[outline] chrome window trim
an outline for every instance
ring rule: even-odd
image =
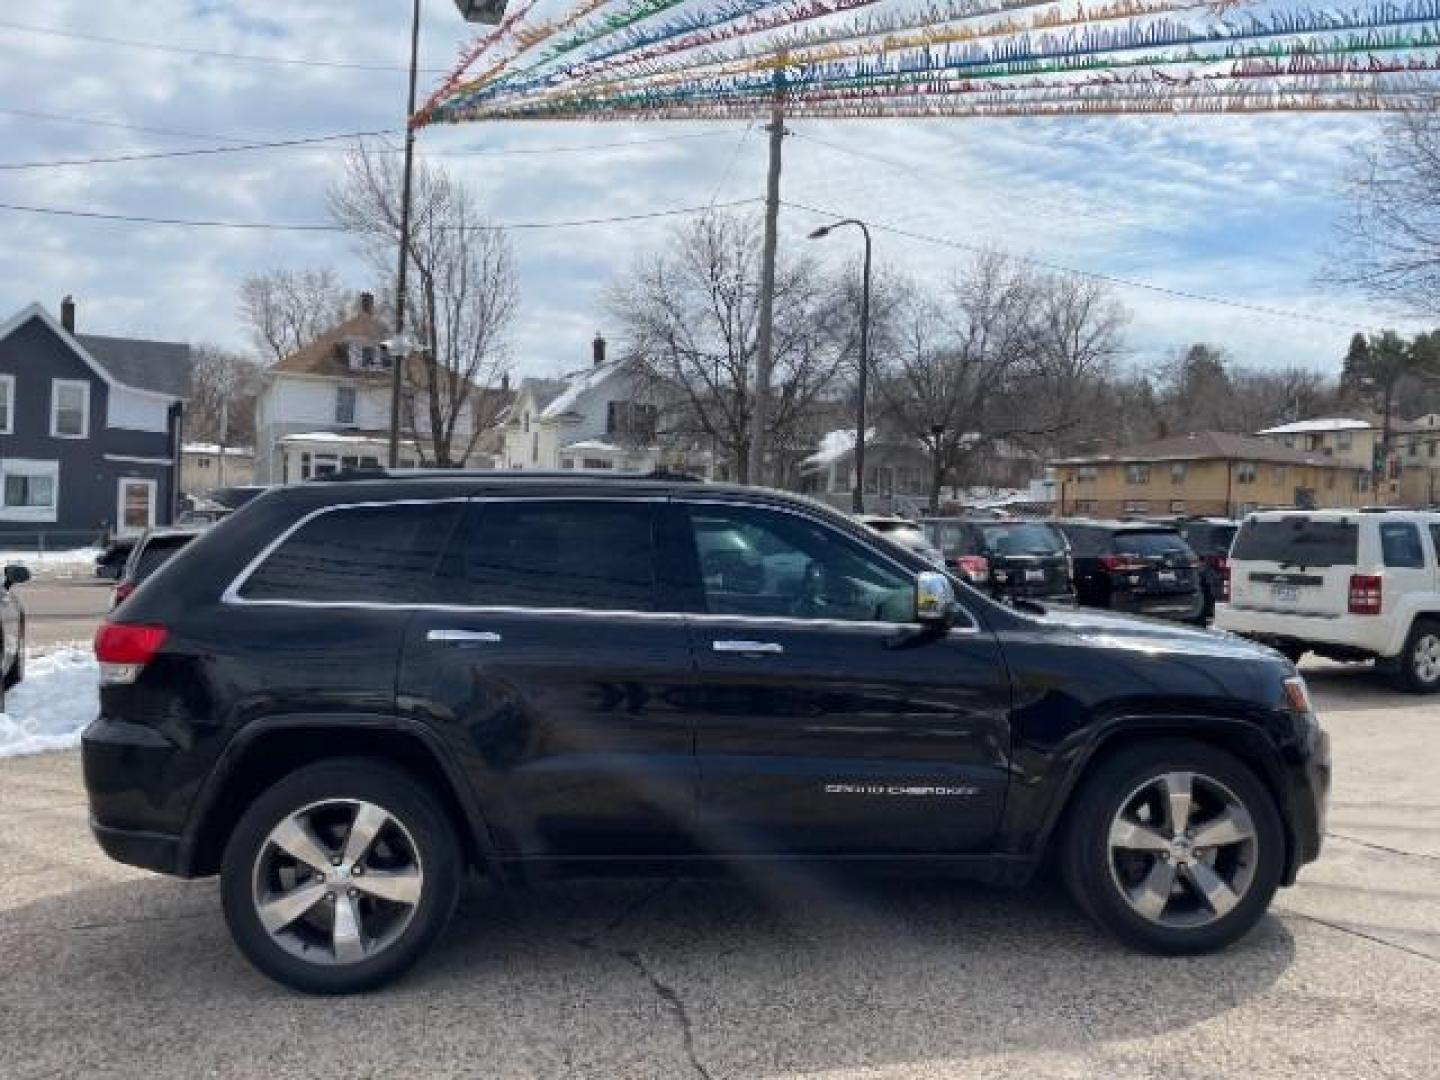
[[[849,537],[819,516],[789,507],[740,499],[701,498],[647,495],[562,496],[544,494],[536,495],[470,496],[382,499],[330,504],[310,511],[291,524],[257,553],[242,569],[221,594],[222,605],[332,610],[404,611],[461,614],[530,615],[567,618],[597,616],[668,622],[687,619],[699,625],[736,624],[756,626],[855,628],[893,630],[898,627],[913,627],[920,623],[855,620],[811,619],[789,616],[756,616],[621,609],[549,608],[508,605],[478,605],[347,600],[317,600],[273,598],[254,599],[241,596],[239,592],[269,556],[300,529],[324,514],[349,510],[399,506],[541,501],[569,502],[680,503],[766,509],[797,516],[845,537],[906,575],[913,576],[911,569],[857,537]],[[956,606],[969,622],[967,626],[951,626],[948,635],[979,634],[981,625],[968,608],[958,601],[958,589]]]

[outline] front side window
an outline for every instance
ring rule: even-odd
[[[692,534],[701,577],[704,611],[716,615],[907,623],[915,621],[915,586],[911,575],[885,561],[832,528],[798,515],[754,507],[696,505],[689,508]]]
[[[1379,527],[1384,564],[1388,567],[1424,569],[1425,565],[1425,558],[1418,529],[1413,523],[1381,523]]]
[[[90,384],[85,381],[57,380],[52,381],[51,435],[60,438],[84,438],[88,437]]]
[[[446,556],[441,570],[442,588],[451,601],[474,606],[607,611],[651,611],[655,609],[655,548],[652,503],[636,501],[570,500],[486,501],[473,506],[458,539]]]
[[[319,514],[290,534],[242,585],[238,593],[242,599],[322,602],[423,603],[435,597],[432,575],[458,518],[462,504],[438,502],[336,508]]]
[[[0,520],[54,522],[57,518],[59,474],[57,462],[0,458]]]

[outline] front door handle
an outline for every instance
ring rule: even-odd
[[[444,628],[435,628],[428,631],[426,637],[427,641],[449,644],[486,644],[499,643],[503,640],[500,634],[494,632]]]
[[[748,640],[714,640],[712,644],[713,651],[721,653],[779,655],[784,653],[783,645],[773,642],[763,642]]]

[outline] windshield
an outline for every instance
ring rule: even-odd
[[[1032,522],[1018,522],[980,526],[986,548],[996,556],[1021,555],[1051,555],[1064,552],[1067,547],[1057,528],[1047,524]]]
[[[1283,563],[1313,567],[1352,565],[1357,561],[1358,539],[1358,525],[1348,522],[1322,521],[1300,516],[1264,521],[1247,521],[1239,530],[1231,554],[1233,560]]]

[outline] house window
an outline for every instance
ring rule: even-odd
[[[523,415],[523,433],[530,433],[530,414],[527,410]]]
[[[1150,466],[1146,464],[1133,464],[1126,466],[1126,483],[1132,485],[1148,485],[1150,480]]]
[[[1093,500],[1076,500],[1074,504],[1074,511],[1077,515],[1092,514],[1095,512],[1096,504]]]
[[[582,468],[593,470],[606,470],[611,468],[611,464],[607,459],[591,458],[586,458],[582,460]]]
[[[209,457],[201,456],[196,459],[195,463],[197,468],[201,470],[209,470],[212,466],[212,462]]]
[[[1076,471],[1075,477],[1078,483],[1093,483],[1097,478],[1097,470],[1095,466],[1081,466]]]
[[[607,407],[606,433],[610,435],[621,434],[630,435],[646,441],[653,440],[655,428],[655,408],[647,403],[627,401],[609,401]]]
[[[350,425],[355,423],[357,396],[356,388],[347,386],[337,387],[336,394],[335,420],[337,424]]]
[[[1184,463],[1172,463],[1170,467],[1170,481],[1173,486],[1183,485],[1187,477],[1187,465]]]
[[[15,394],[15,376],[0,374],[0,434],[13,434],[13,405]]]
[[[1437,457],[1437,454],[1440,454],[1440,442],[1439,442],[1433,440],[1428,443],[1428,456],[1433,459]]]
[[[531,432],[531,463],[538,463],[538,441],[539,431]]]
[[[1170,514],[1182,514],[1186,513],[1186,502],[1183,500],[1172,500],[1169,505]]]
[[[1365,471],[1357,472],[1355,490],[1360,493],[1369,493],[1371,486],[1369,472]]]
[[[1286,485],[1288,478],[1288,467],[1283,465],[1278,465],[1274,467],[1273,474],[1274,483],[1279,486]]]
[[[1293,449],[1295,440],[1293,436],[1286,436],[1283,440],[1285,447]]]
[[[1337,437],[1337,442],[1338,448],[1342,451],[1349,451],[1352,446],[1352,433],[1348,431],[1341,431]]]
[[[1238,462],[1235,467],[1235,483],[1242,484],[1246,485],[1255,483],[1257,472],[1256,465],[1251,462]]]
[[[1149,513],[1149,501],[1128,501],[1124,503],[1124,512],[1127,514],[1144,515]]]
[[[90,389],[89,381],[52,379],[51,424],[50,433],[53,437],[83,439],[88,437]]]
[[[57,520],[59,468],[58,462],[12,458],[0,460],[0,521],[53,522]]]

